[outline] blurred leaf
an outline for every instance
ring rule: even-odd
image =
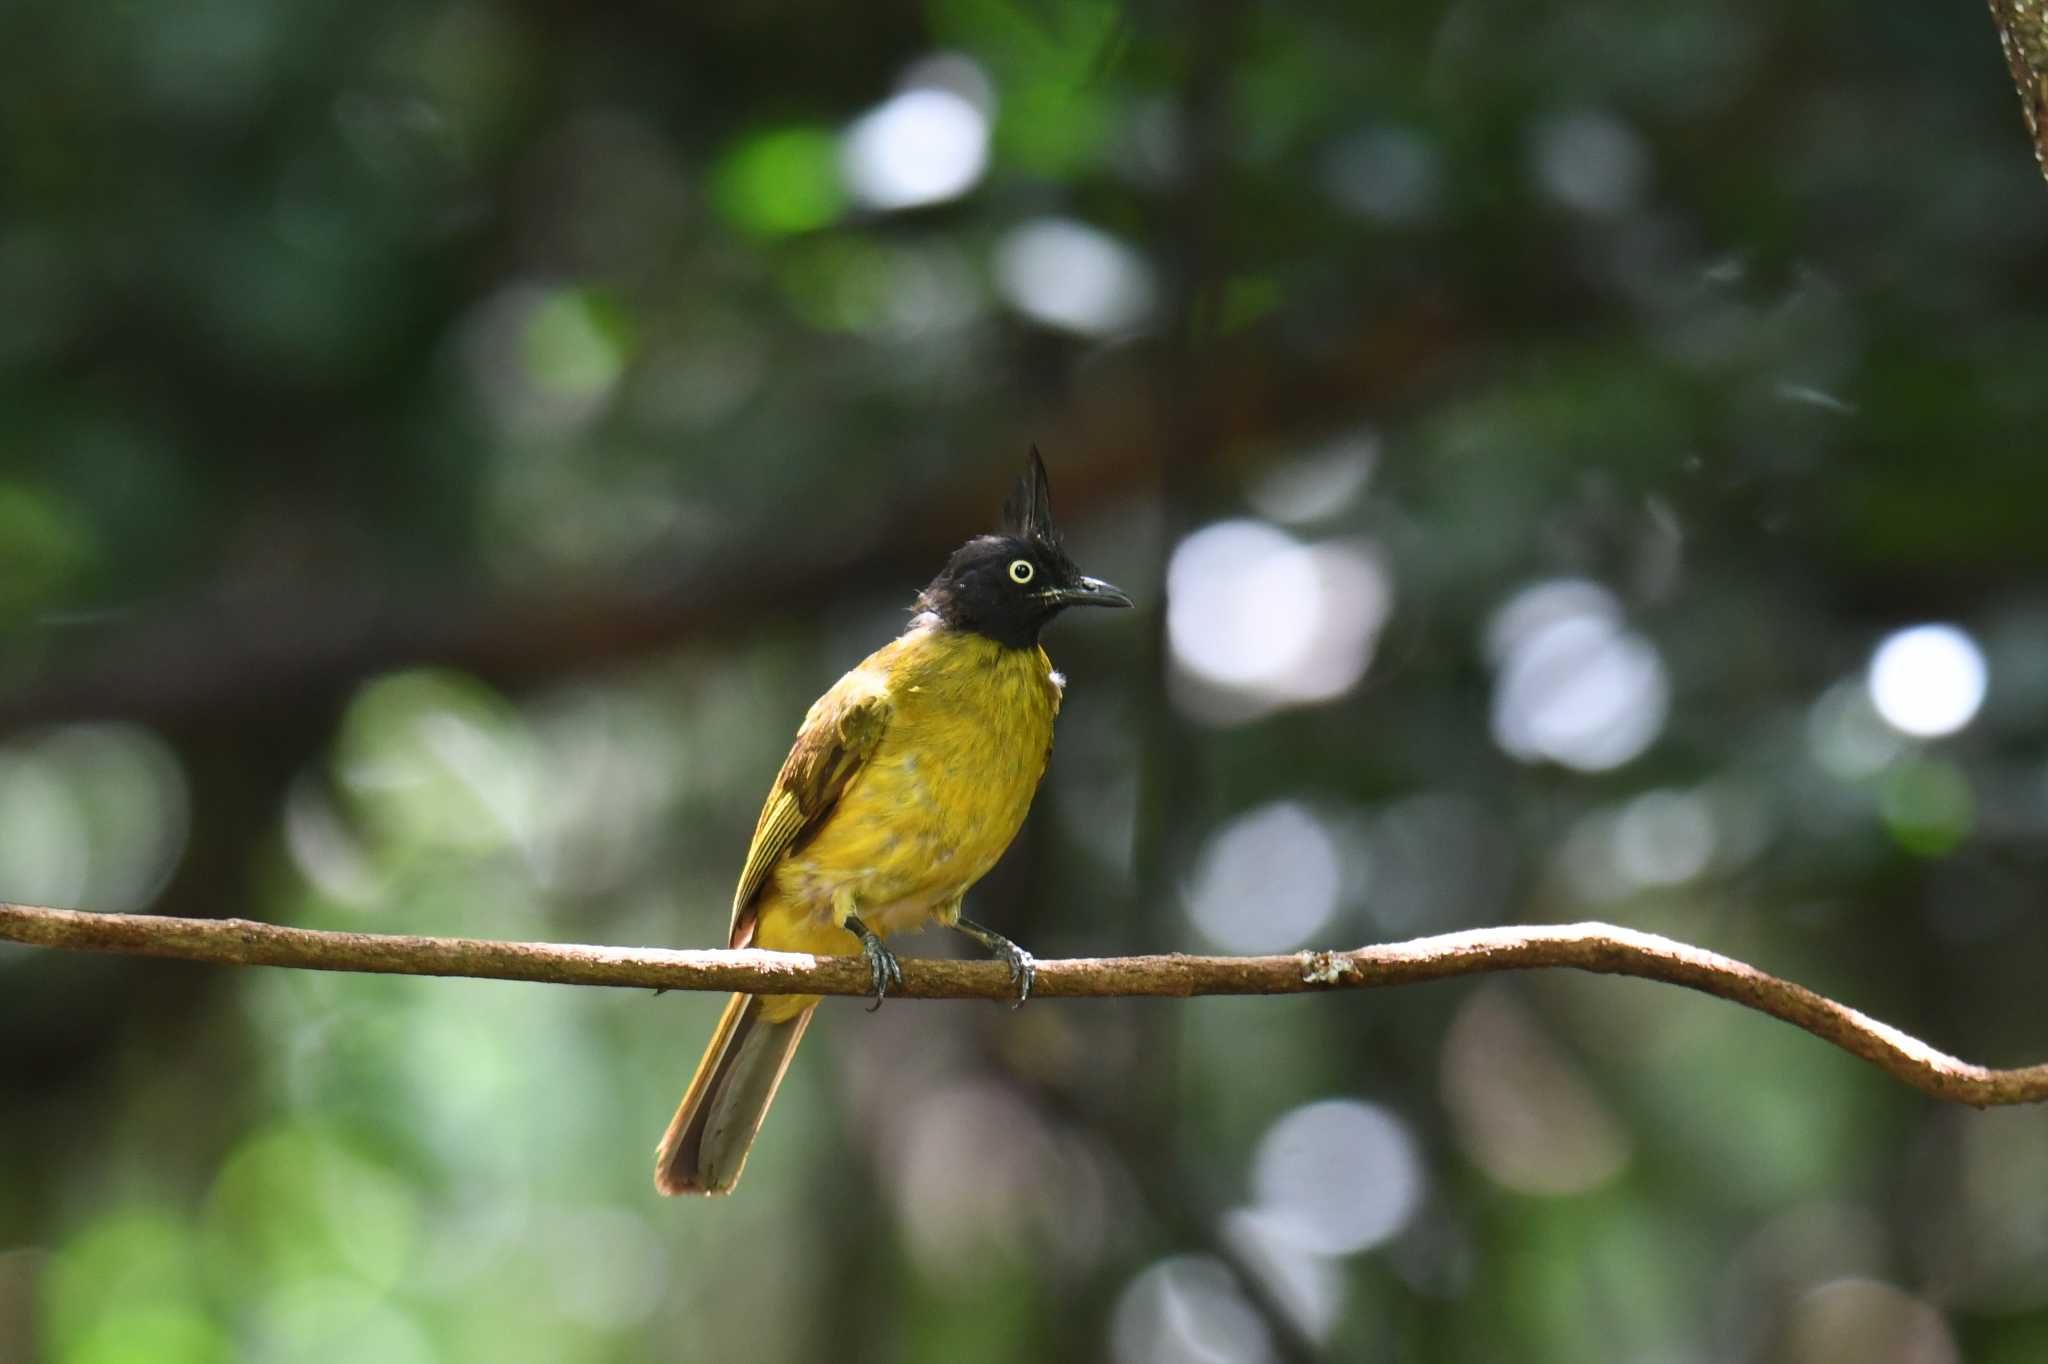
[[[1893,767],[1883,779],[1880,804],[1885,824],[1900,847],[1922,857],[1942,857],[1953,851],[1969,836],[1975,819],[1975,803],[1967,777],[1952,764],[1936,759],[1922,758],[1903,761]]]
[[[390,675],[365,684],[349,707],[336,746],[336,773],[372,829],[394,850],[441,848],[480,851],[522,842],[533,830],[532,741],[515,710],[481,683],[451,671],[423,670]]]
[[[818,127],[798,126],[749,135],[728,151],[713,172],[714,201],[728,220],[751,233],[772,238],[812,231],[836,220],[846,207],[837,164],[837,140],[834,134]]]
[[[821,239],[792,254],[780,277],[793,306],[811,325],[825,331],[856,332],[872,329],[883,315],[887,301],[888,263],[883,253],[869,243],[852,237],[836,236],[830,239]]]
[[[1218,307],[1216,328],[1219,335],[1227,335],[1249,326],[1270,314],[1279,307],[1282,296],[1279,282],[1270,276],[1237,276],[1226,282]]]
[[[393,1289],[408,1270],[419,1229],[419,1210],[411,1190],[391,1171],[367,1159],[318,1127],[280,1124],[251,1133],[224,1164],[206,1203],[200,1241],[208,1277],[216,1291],[236,1296],[295,1290],[310,1282],[342,1275],[378,1292]]]
[[[93,562],[97,556],[91,529],[57,498],[19,484],[0,483],[0,620],[52,604]]]
[[[53,1360],[148,1364],[158,1359],[180,1363],[228,1359],[227,1347],[202,1314],[198,1266],[190,1252],[192,1227],[167,1213],[125,1208],[89,1223],[59,1251],[43,1281],[42,1308]]]
[[[224,1364],[235,1357],[222,1330],[195,1309],[159,1307],[136,1310],[115,1310],[102,1317],[72,1347],[52,1357],[51,1364]]]
[[[1108,0],[933,0],[929,15],[934,34],[941,43],[966,50],[990,68],[997,78],[999,105],[993,140],[997,158],[1034,174],[1055,177],[1074,174],[1097,159],[1112,122],[1110,74],[1125,10]]]
[[[617,299],[598,291],[571,288],[556,291],[535,308],[525,324],[525,360],[536,382],[574,398],[604,393],[616,383],[626,363],[632,340],[631,318]]]

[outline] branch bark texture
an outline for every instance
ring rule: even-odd
[[[1660,981],[1711,994],[1791,1023],[1935,1097],[1980,1106],[2048,1101],[2048,1064],[2001,1070],[1965,1062],[1843,1004],[1728,957],[1653,934],[1597,923],[1479,929],[1357,949],[1254,957],[1168,955],[1039,961],[1035,998],[1171,997],[1292,994],[1392,986],[1498,971],[1567,968]],[[237,919],[200,919],[100,913],[0,903],[0,940],[67,950],[141,955],[238,966],[263,965],[350,972],[460,977],[648,989],[865,995],[869,971],[861,959],[745,950],[672,950],[369,934],[301,929]],[[1000,963],[905,958],[902,997],[1010,999],[1015,987]]]

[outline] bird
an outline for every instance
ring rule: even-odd
[[[1007,965],[1021,1006],[1036,977],[1033,956],[1007,938],[961,915],[963,896],[996,862],[1020,828],[1045,770],[1065,683],[1038,641],[1045,626],[1070,606],[1132,607],[1131,599],[1111,584],[1082,573],[1061,545],[1044,461],[1035,446],[1003,507],[1000,532],[969,538],[918,596],[907,628],[840,678],[810,708],[760,813],[732,902],[728,946],[865,958],[876,1004],[902,983],[901,966],[882,940],[936,923],[966,934]],[[730,1000],[656,1154],[655,1184],[661,1194],[723,1195],[736,1187],[757,1134],[821,997],[737,994]]]

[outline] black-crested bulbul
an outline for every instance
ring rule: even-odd
[[[960,916],[963,894],[995,864],[1020,827],[1048,762],[1063,681],[1038,643],[1042,628],[1069,605],[1131,606],[1118,589],[1081,573],[1059,544],[1043,462],[1034,448],[1016,490],[1005,503],[1002,533],[969,539],[920,595],[908,629],[846,674],[811,707],[764,806],[733,898],[729,946],[867,957],[878,1001],[902,974],[882,938],[936,921],[970,935],[1008,964],[1022,1000],[1033,984],[1032,957],[1007,939]],[[663,1194],[723,1194],[735,1188],[757,1132],[817,1004],[817,995],[733,996],[657,1153],[656,1185]]]

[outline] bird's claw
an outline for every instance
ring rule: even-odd
[[[962,918],[954,920],[953,927],[976,940],[995,958],[1006,964],[1012,981],[1019,989],[1013,1007],[1019,1007],[1028,1000],[1035,985],[1036,963],[1032,954],[1007,938],[973,921]]]
[[[879,938],[870,933],[861,938],[861,950],[869,966],[874,1001],[867,1012],[878,1011],[891,986],[899,991],[903,988],[904,980],[900,962],[883,944]]]
[[[1014,943],[1004,940],[1001,946],[995,949],[995,954],[1008,968],[1012,982],[1018,986],[1018,994],[1012,1008],[1020,1008],[1029,998],[1035,985],[1036,969],[1035,959],[1030,952]]]

